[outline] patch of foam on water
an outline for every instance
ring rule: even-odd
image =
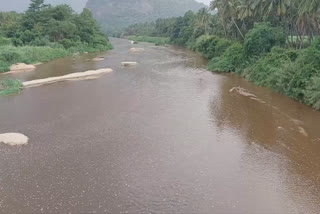
[[[4,134],[0,134],[0,143],[3,143],[12,146],[19,146],[28,144],[29,138],[26,136],[22,134],[18,133],[6,133]]]

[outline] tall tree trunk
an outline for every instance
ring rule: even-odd
[[[240,29],[235,21],[233,17],[232,16],[232,20],[240,34],[244,41],[244,39],[245,39]]]

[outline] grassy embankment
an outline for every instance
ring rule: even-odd
[[[169,38],[163,37],[159,37],[143,36],[129,36],[128,39],[136,42],[144,42],[153,43],[158,46],[162,46],[168,44],[169,44]]]

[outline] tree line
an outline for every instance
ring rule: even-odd
[[[0,12],[0,73],[9,70],[11,65],[17,63],[26,63],[28,64],[40,62],[45,62],[57,58],[63,57],[72,54],[82,52],[91,52],[111,49],[112,47],[106,35],[101,31],[99,26],[89,10],[85,8],[81,14],[75,13],[71,7],[67,5],[52,6],[48,4],[44,4],[44,0],[31,0],[30,5],[25,13],[7,12]]]
[[[99,48],[103,49],[109,45],[107,37],[101,32],[97,23],[88,9],[84,9],[82,13],[76,14],[70,6],[66,5],[59,5],[54,7],[48,4],[44,4],[44,0],[31,0],[30,6],[25,13],[21,14],[14,12],[0,12],[0,35],[5,38],[9,38],[14,46],[20,46],[26,45],[39,46],[53,45],[52,43],[60,44],[65,48],[69,48],[79,46],[86,46],[94,48]]]

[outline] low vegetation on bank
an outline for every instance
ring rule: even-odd
[[[153,23],[146,23],[130,26],[124,34],[130,35],[133,31],[135,35],[146,36],[169,37],[169,43],[180,45],[203,54],[209,61],[209,70],[217,72],[233,72],[244,77],[258,85],[267,87],[286,95],[320,110],[320,42],[318,38],[320,30],[319,24],[320,18],[320,4],[309,5],[307,1],[283,1],[267,3],[263,1],[252,0],[248,2],[254,7],[250,8],[246,7],[247,3],[242,6],[241,1],[221,1],[217,0],[211,3],[211,9],[218,9],[218,13],[214,15],[210,13],[208,9],[202,9],[196,14],[190,11],[182,17],[165,19],[160,19]],[[226,2],[232,2],[232,7]],[[284,9],[282,11],[276,8]]]
[[[0,80],[0,95],[4,95],[5,96],[9,95],[16,94],[20,93],[23,89],[23,85],[21,81],[16,79],[5,78],[4,80]]]
[[[31,0],[29,8],[25,13],[21,14],[14,12],[0,12],[0,72],[4,72],[9,70],[10,65],[21,62],[27,64],[31,63],[44,62],[76,53],[102,51],[111,49],[112,47],[106,35],[103,34],[94,18],[88,9],[84,9],[82,13],[76,14],[69,5],[59,5],[54,7],[48,4],[44,4],[44,0]]]
[[[168,44],[169,44],[169,38],[163,37],[159,37],[143,36],[137,36],[133,35],[135,36],[129,36],[128,39],[136,42],[144,42],[153,43],[158,46],[162,46]]]

